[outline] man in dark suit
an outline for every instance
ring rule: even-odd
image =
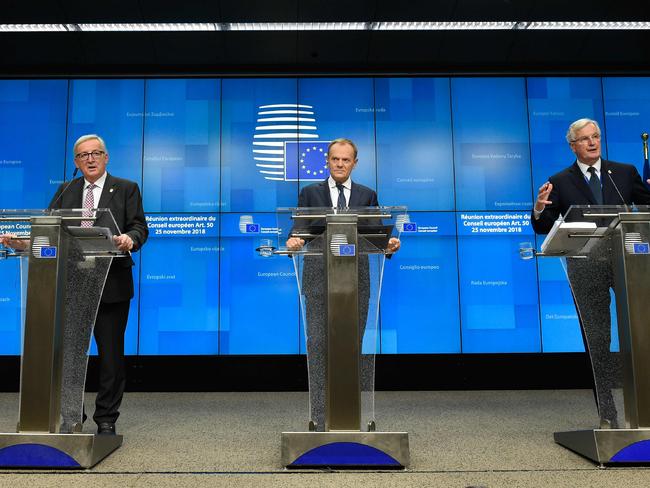
[[[122,251],[136,252],[140,249],[148,237],[148,230],[144,214],[140,192],[137,183],[110,175],[106,171],[109,155],[104,141],[98,135],[87,135],[79,138],[73,147],[74,163],[84,176],[72,181],[69,186],[62,184],[51,201],[49,208],[110,208],[115,223],[105,216],[100,216],[92,225],[111,228],[116,246]],[[93,419],[98,424],[98,434],[115,434],[115,424],[117,420],[125,386],[124,339],[131,299],[134,294],[132,270],[134,263],[130,257],[113,259],[105,284],[93,331],[98,347],[99,371],[99,385]]]
[[[325,378],[327,355],[327,344],[325,272],[322,260],[318,257],[306,256],[302,273],[303,290],[305,295],[307,330],[308,367],[310,388],[310,413],[314,428],[321,432],[325,427]],[[297,207],[325,207],[348,208],[378,206],[377,194],[372,189],[351,181],[351,174],[358,161],[356,145],[350,139],[336,139],[330,143],[327,153],[327,161],[330,175],[325,181],[307,186],[300,193]],[[360,337],[363,341],[370,294],[370,274],[368,256],[362,256],[366,259],[359,259],[358,281],[360,328]],[[374,375],[373,363],[367,355],[362,355],[360,363],[361,389],[367,392],[372,390]],[[297,237],[290,237],[286,244],[288,249],[296,250],[304,247],[305,241]],[[399,238],[391,237],[386,250],[390,253],[396,252],[400,246]]]
[[[601,159],[601,132],[597,122],[589,119],[579,119],[570,125],[566,137],[571,149],[576,156],[576,161],[569,167],[552,176],[539,189],[531,219],[533,228],[537,234],[547,234],[560,215],[565,216],[571,205],[621,205],[650,203],[650,192],[646,189],[638,172],[634,166]],[[618,427],[617,414],[611,390],[619,386],[620,374],[618,360],[610,353],[611,331],[610,308],[610,290],[614,285],[612,262],[612,250],[608,240],[604,241],[592,250],[587,259],[567,259],[567,272],[578,311],[585,348],[590,355],[594,375],[596,399],[602,427]]]
[[[99,215],[96,221],[81,221],[81,226],[109,227],[114,235],[113,239],[118,249],[125,252],[134,252],[140,249],[149,235],[138,185],[134,182],[112,176],[105,171],[110,157],[102,137],[92,134],[80,137],[75,143],[73,149],[75,166],[82,172],[83,176],[60,186],[49,205],[49,209],[109,208],[115,221],[104,215]],[[129,256],[113,259],[105,283],[93,330],[98,347],[99,369],[99,383],[94,420],[97,424],[99,434],[113,435],[125,386],[124,355],[124,336],[128,318],[130,301],[134,294],[134,287],[132,273],[133,260]],[[17,239],[14,235],[0,235],[0,244],[19,249],[25,249],[26,241]],[[67,420],[64,406],[63,412],[64,424]],[[88,211],[89,217],[93,211]]]
[[[354,142],[348,139],[340,138],[332,141],[328,146],[327,160],[330,176],[322,182],[313,184],[303,188],[299,195],[298,202],[298,207],[336,207],[340,208],[355,207],[378,206],[376,191],[352,181],[351,174],[358,161],[358,151]],[[299,249],[305,244],[303,239],[293,237],[288,240],[286,244],[289,249]],[[399,238],[390,238],[387,251],[396,252],[400,246]]]

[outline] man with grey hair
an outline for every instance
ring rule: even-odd
[[[82,221],[81,226],[92,226],[109,227],[114,235],[114,243],[120,251],[137,252],[147,240],[148,229],[143,210],[141,195],[137,183],[113,176],[106,171],[109,155],[104,139],[95,134],[80,136],[73,146],[74,163],[83,176],[61,185],[48,205],[49,209],[110,208],[114,221],[100,215],[96,221]],[[130,256],[113,260],[106,279],[93,330],[98,348],[99,370],[99,382],[94,419],[98,427],[98,434],[113,435],[125,386],[124,339],[131,299],[135,293],[132,274],[133,261]],[[26,244],[10,235],[0,235],[0,243],[15,248],[24,248]]]
[[[576,156],[576,160],[572,165],[553,176],[539,188],[533,212],[532,224],[536,233],[543,234],[548,233],[559,216],[564,215],[571,205],[606,205],[643,204],[650,203],[650,194],[644,185],[638,172],[634,166],[601,159],[601,129],[595,120],[584,118],[575,121],[570,125],[566,135],[566,139],[572,151]],[[595,176],[598,181],[590,179]]]
[[[74,163],[84,176],[72,181],[69,186],[61,185],[50,203],[50,208],[79,208],[92,199],[92,207],[110,209],[118,228],[113,230],[116,245],[120,250],[134,252],[139,250],[148,238],[148,230],[143,209],[141,195],[137,183],[113,176],[106,171],[109,154],[103,139],[94,133],[79,138],[73,148]],[[100,434],[115,434],[115,427],[125,386],[124,339],[131,299],[134,294],[132,271],[134,261],[130,257],[113,260],[105,284],[93,331],[98,347],[99,371],[99,383],[94,416]],[[95,222],[93,225],[115,227],[109,222]]]
[[[560,216],[565,216],[571,205],[613,205],[650,204],[650,193],[645,186],[636,168],[632,165],[601,159],[601,131],[597,121],[583,118],[572,123],[568,128],[566,139],[576,159],[569,167],[552,176],[540,187],[531,217],[532,227],[537,234],[547,234]],[[589,352],[595,379],[595,394],[602,427],[617,427],[617,414],[611,390],[617,386],[617,366],[610,352],[611,332],[610,305],[610,290],[614,285],[613,271],[609,246],[605,243],[595,248],[588,259],[567,259],[567,271],[572,287],[572,293],[578,309],[585,350]]]

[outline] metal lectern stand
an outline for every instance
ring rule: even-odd
[[[557,432],[554,436],[556,442],[602,465],[650,463],[650,301],[647,296],[650,285],[650,207],[608,206],[574,206],[569,209],[562,225],[557,222],[542,248],[542,256],[566,256],[565,267],[588,346],[594,376],[600,420],[600,428],[579,431]],[[609,322],[609,296],[600,301],[596,295],[600,287],[593,286],[601,282],[613,285],[615,291],[620,352],[610,351],[610,330],[603,330]]]
[[[21,261],[21,268],[28,267],[25,303],[21,365],[19,419],[16,433],[0,433],[0,468],[90,468],[123,444],[121,436],[82,434],[83,397],[89,344],[102,290],[113,258],[126,256],[114,246],[111,232],[106,227],[81,227],[83,221],[115,222],[108,209],[97,209],[91,217],[82,210],[28,211],[0,210],[0,223],[30,223],[31,235],[25,250],[13,252],[3,249],[2,258],[15,257]]]
[[[405,208],[383,207],[337,210],[330,208],[278,209],[281,246],[288,234],[305,239],[306,245],[299,251],[276,250],[275,254],[288,254],[292,256],[299,286],[302,315],[307,345],[310,397],[309,430],[304,432],[282,432],[282,465],[289,468],[317,467],[402,469],[409,464],[408,434],[404,432],[377,432],[374,414],[374,357],[377,350],[377,328],[378,308],[386,245],[394,227],[397,214],[405,215]]]

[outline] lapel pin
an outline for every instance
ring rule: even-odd
[[[108,191],[112,193],[114,189],[112,188]]]

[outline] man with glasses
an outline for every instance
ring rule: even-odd
[[[571,205],[611,205],[650,204],[650,193],[645,186],[636,168],[632,165],[603,160],[601,156],[601,131],[597,122],[590,119],[585,118],[574,121],[568,128],[566,139],[577,159],[569,167],[552,176],[539,188],[531,219],[534,232],[547,235],[560,215],[565,215]],[[612,251],[607,241],[594,248],[587,259],[567,259],[567,271],[578,311],[585,350],[589,352],[595,379],[595,394],[602,428],[618,428],[617,413],[612,395],[612,388],[616,388],[620,375],[617,362],[610,352],[611,342],[610,290],[614,285],[613,271],[611,259]]]
[[[105,143],[99,136],[93,134],[80,137],[75,143],[73,149],[75,165],[84,176],[75,180],[69,186],[61,185],[50,204],[50,208],[109,208],[119,229],[113,229],[115,243],[120,250],[132,252],[138,251],[146,241],[148,233],[139,187],[135,182],[113,176],[106,172],[109,156]],[[134,294],[132,271],[133,260],[129,257],[113,260],[105,284],[93,332],[98,346],[99,372],[99,382],[94,419],[98,426],[98,434],[115,434],[115,424],[117,420],[125,386],[124,337],[131,299]],[[112,227],[111,223],[98,221],[94,225]],[[93,221],[87,221],[89,226]]]
[[[99,135],[91,134],[80,137],[73,146],[74,163],[84,176],[61,185],[47,207],[52,209],[71,208],[88,208],[88,216],[94,215],[91,209],[102,208],[110,209],[115,222],[99,217],[95,223],[91,220],[81,221],[81,226],[98,226],[110,228],[114,236],[114,242],[120,251],[137,252],[147,240],[148,232],[139,187],[135,182],[113,176],[106,172],[109,156],[105,143]],[[113,260],[104,287],[93,330],[98,348],[99,370],[99,382],[95,412],[93,418],[97,425],[99,434],[116,435],[115,424],[117,420],[125,386],[124,339],[131,299],[134,294],[132,271],[133,261],[130,256]],[[13,235],[0,235],[0,244],[15,248],[25,248],[27,241],[15,239]]]

